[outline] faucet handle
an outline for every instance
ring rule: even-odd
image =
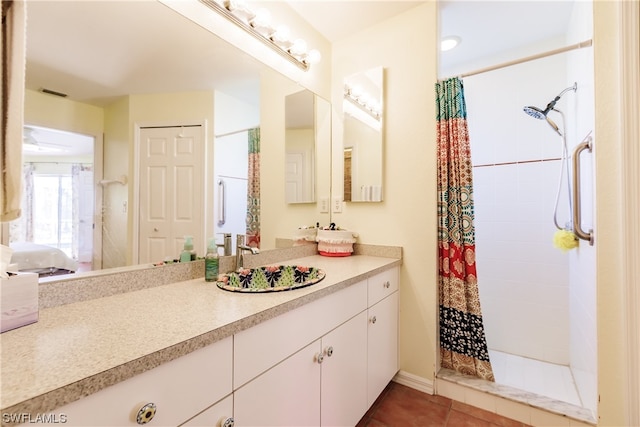
[[[236,237],[236,247],[243,246],[244,246],[245,242],[245,235],[239,234]]]

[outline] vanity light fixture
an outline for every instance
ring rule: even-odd
[[[377,121],[381,121],[381,107],[378,102],[370,95],[364,92],[360,87],[356,86],[353,87],[349,85],[345,84],[344,89],[344,98],[372,117]]]
[[[271,24],[271,15],[269,11],[263,8],[253,11],[241,0],[199,0],[204,4],[241,28],[297,66],[305,71],[309,69],[311,64],[319,62],[321,58],[320,52],[315,49],[307,50],[307,44],[303,39],[290,40],[289,28],[283,25],[275,26]]]
[[[441,41],[441,43],[440,50],[444,52],[447,51],[451,50],[458,46],[461,42],[461,38],[457,36],[453,35],[454,36],[450,36],[444,37]]]

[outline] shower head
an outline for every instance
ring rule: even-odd
[[[559,130],[558,126],[548,117],[548,113],[552,110],[559,111],[554,108],[556,104],[565,93],[571,90],[577,91],[577,83],[574,83],[574,85],[565,89],[559,94],[550,102],[549,102],[544,110],[537,107],[531,106],[527,106],[523,108],[523,111],[530,116],[537,119],[541,120],[545,119],[554,130],[560,135],[562,135]]]
[[[524,112],[534,118],[541,120],[545,118],[546,117],[546,113],[542,110],[537,107],[531,106],[527,106],[523,108]]]

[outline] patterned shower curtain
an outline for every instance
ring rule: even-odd
[[[436,84],[438,156],[438,189],[438,215],[440,350],[442,367],[484,379],[494,381],[484,332],[476,273],[474,217],[471,156],[462,81],[457,77]]]
[[[246,236],[246,243],[248,246],[260,248],[260,128],[249,129],[248,136],[248,176],[247,199]]]

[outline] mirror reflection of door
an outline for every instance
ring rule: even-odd
[[[185,236],[192,236],[194,245],[197,250],[205,246],[203,229],[204,225],[204,154],[203,131],[201,126],[185,126],[183,127],[153,127],[140,129],[140,167],[139,190],[140,198],[139,229],[139,262],[145,263],[177,258],[183,248]]]
[[[315,166],[316,140],[315,117],[315,95],[306,89],[286,96],[285,101],[285,201],[289,203],[315,203]]]
[[[352,164],[353,148],[349,147],[345,147],[344,152],[344,159],[343,157],[344,165],[344,202],[352,201]]]
[[[57,274],[65,270],[74,271],[88,271],[93,269],[95,191],[94,182],[94,137],[45,127],[26,125],[23,131],[23,167],[24,189],[22,196],[21,209],[23,213],[19,219],[11,222],[9,226],[9,240],[19,262],[21,270],[30,270],[50,274]],[[45,265],[43,260],[29,254],[42,253],[43,249],[49,251],[52,265]]]

